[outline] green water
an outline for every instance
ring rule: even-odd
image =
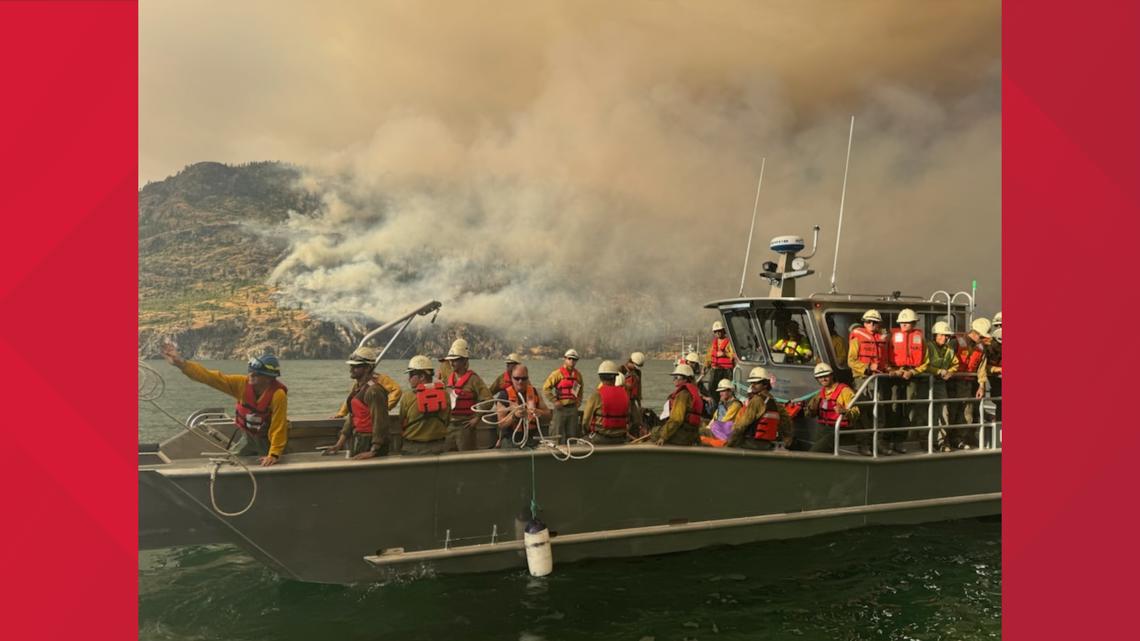
[[[330,586],[282,580],[233,546],[206,546],[139,553],[140,639],[201,640],[243,640],[497,639],[526,640],[591,639],[668,640],[699,639],[964,639],[1001,638],[1001,569],[1000,522],[970,520],[916,526],[868,528],[808,538],[645,558],[556,565],[553,575],[537,580],[522,570],[479,575],[431,576],[360,586]],[[283,364],[293,415],[330,415],[349,384],[345,364],[331,361],[291,361]],[[159,402],[179,417],[203,406],[232,406],[223,395],[189,381],[164,364],[152,364],[166,376],[166,392]],[[139,441],[157,441],[179,429],[158,412],[140,405]],[[649,404],[659,407],[670,387],[668,362],[649,362],[644,393]],[[473,360],[472,366],[488,380],[503,364]],[[532,378],[542,378],[557,364],[553,361],[530,362]],[[206,363],[229,372],[243,371],[240,362]],[[400,364],[385,364],[384,370],[402,380]],[[583,371],[594,372],[598,361],[582,361]]]

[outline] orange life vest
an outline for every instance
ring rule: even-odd
[[[597,391],[601,400],[599,411],[592,417],[591,426],[594,431],[601,429],[612,430],[626,430],[629,426],[629,415],[630,399],[626,390],[622,387],[611,385],[604,385]]]
[[[864,327],[857,327],[851,331],[851,336],[857,339],[858,348],[857,357],[860,362],[867,364],[877,363],[883,370],[887,362],[887,347],[882,334],[870,332]]]
[[[891,331],[891,363],[897,366],[914,368],[922,364],[925,354],[925,344],[922,331],[918,329],[913,329],[906,331],[896,328]]]
[[[500,389],[505,389],[512,386],[512,382],[511,375],[511,371],[507,371],[503,373],[501,382]]]
[[[849,389],[847,385],[843,383],[837,383],[829,394],[825,394],[823,389],[820,393],[817,420],[820,424],[828,426],[834,426],[842,417],[837,408],[839,396],[843,390]],[[841,423],[839,427],[846,427],[847,423]]]
[[[576,369],[572,370],[568,370],[564,367],[560,367],[559,370],[563,378],[555,385],[556,396],[557,400],[579,400],[579,396],[574,391],[575,384],[581,386],[581,373]]]
[[[722,339],[713,338],[711,352],[711,367],[717,369],[733,369],[735,364],[735,359],[727,353],[730,343],[729,337]]]
[[[474,414],[472,407],[475,402],[475,391],[463,388],[474,374],[473,370],[469,370],[460,377],[454,371],[450,374],[447,382],[447,386],[452,389],[456,397],[455,406],[451,412],[452,416],[465,417],[469,417]]]
[[[960,365],[960,371],[973,373],[977,371],[982,357],[984,353],[980,343],[974,343],[971,347],[970,340],[965,335],[956,337],[958,346],[957,353]]]
[[[361,434],[371,434],[373,430],[371,407],[363,402],[363,398],[368,389],[375,384],[372,380],[357,392],[350,394],[348,402],[349,412],[353,418],[351,419],[355,432]]]
[[[696,386],[692,383],[686,382],[674,390],[668,397],[668,404],[671,411],[674,398],[683,390],[687,390],[692,398],[692,401],[687,411],[684,423],[700,427],[702,421],[703,405],[703,400]]]
[[[527,383],[525,393],[527,405],[533,407],[538,407],[538,396],[535,389],[531,384]],[[509,402],[513,404],[519,404],[519,397],[518,393],[514,387],[510,386],[505,389]]]
[[[768,398],[765,404],[765,411],[755,422],[751,437],[757,440],[772,441],[776,440],[778,433],[779,422],[780,416],[774,399]]]
[[[446,391],[446,387],[440,382],[434,382],[431,387],[421,384],[414,389],[418,411],[422,414],[438,413],[448,406],[448,395]]]
[[[278,389],[287,392],[287,387],[276,379],[272,379],[268,387],[258,400],[254,398],[253,384],[246,382],[242,400],[235,405],[235,423],[242,430],[252,435],[257,436],[268,430],[271,419],[271,412],[270,405],[273,396]]]

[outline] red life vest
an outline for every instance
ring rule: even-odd
[[[433,413],[437,413],[448,407],[448,396],[445,386],[439,382],[434,382],[431,387],[421,384],[415,388],[415,392],[418,412],[425,415]]]
[[[451,373],[447,382],[447,386],[452,389],[456,397],[455,405],[451,412],[452,416],[465,417],[469,417],[474,414],[472,407],[475,402],[475,391],[463,388],[474,374],[473,370],[469,370],[460,377],[454,372]]]
[[[913,329],[906,331],[896,328],[891,331],[891,363],[897,366],[914,368],[922,364],[925,353],[925,344],[922,331],[918,329]]]
[[[556,399],[560,401],[565,400],[579,400],[579,396],[574,391],[575,383],[581,388],[581,373],[577,370],[568,370],[564,367],[560,367],[559,370],[563,378],[555,385]]]
[[[268,431],[271,420],[270,403],[277,389],[287,392],[287,387],[276,379],[272,379],[268,387],[258,400],[254,398],[253,384],[246,382],[242,400],[235,405],[235,422],[238,427],[249,434],[256,436]]]
[[[751,435],[753,439],[768,441],[773,441],[777,439],[780,416],[774,400],[769,397],[765,404],[765,412],[758,418],[754,424],[754,430]]]
[[[533,407],[538,407],[538,396],[534,387],[527,382],[525,393],[527,405]],[[509,402],[513,404],[519,404],[519,397],[518,393],[514,387],[510,386],[505,389]]]
[[[686,382],[674,390],[668,397],[668,404],[671,412],[673,400],[682,390],[687,390],[692,398],[692,401],[687,411],[684,423],[700,427],[702,421],[703,401],[696,386],[692,383]]]
[[[634,369],[625,374],[625,386],[628,391],[630,399],[634,401],[641,401],[641,391],[640,378]]]
[[[499,389],[505,389],[511,387],[511,371],[506,371],[502,376],[502,381]]]
[[[977,371],[979,365],[984,352],[983,351],[980,344],[975,343],[971,346],[970,340],[965,336],[956,337],[958,346],[957,353],[959,361],[960,371],[973,373]]]
[[[734,369],[735,359],[727,353],[730,343],[729,337],[722,339],[713,338],[711,351],[712,355],[711,360],[711,367],[717,369]]]
[[[617,429],[624,430],[628,429],[630,400],[629,396],[624,388],[612,385],[603,385],[598,391],[600,398],[600,411],[592,417],[591,426],[594,430],[602,429],[613,430]]]
[[[851,336],[857,339],[858,348],[857,357],[860,362],[867,364],[877,363],[883,370],[887,361],[887,348],[882,335],[868,331],[865,327],[857,327],[851,331]]]
[[[828,426],[834,426],[836,422],[841,420],[842,415],[838,412],[837,405],[839,396],[843,390],[849,389],[847,385],[843,383],[837,383],[829,394],[825,394],[824,390],[820,391],[819,403],[817,420],[820,424]],[[848,423],[842,422],[839,427],[846,427]]]
[[[355,432],[362,434],[371,434],[373,430],[372,419],[372,415],[370,406],[364,403],[363,398],[368,389],[376,383],[370,380],[365,386],[356,393],[350,394],[348,404]]]

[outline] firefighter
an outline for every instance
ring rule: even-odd
[[[784,337],[772,343],[772,352],[783,353],[785,357],[784,363],[797,364],[811,363],[813,356],[813,352],[808,342],[804,336],[798,323],[790,320],[784,324]]]
[[[976,393],[976,399],[984,398],[986,385],[989,384],[990,396],[995,407],[994,419],[999,422],[1002,420],[1002,329],[998,328],[992,332],[990,340],[986,342],[985,352],[979,365],[977,376],[979,387]]]
[[[853,376],[853,389],[857,391],[866,384],[867,379],[875,375],[888,373],[889,365],[886,337],[881,329],[882,319],[881,313],[874,309],[867,309],[861,317],[862,326],[851,328],[847,362]],[[857,426],[862,429],[873,429],[876,425],[881,428],[886,425],[886,409],[890,406],[882,405],[877,420],[872,406],[866,406],[864,411],[858,413]],[[890,386],[881,378],[876,378],[863,393],[864,400],[886,399],[889,393]],[[869,446],[873,435],[869,433],[858,434],[857,440],[861,446]]]
[[[521,363],[521,357],[515,353],[510,353],[506,359],[505,364],[505,371],[499,376],[495,377],[489,386],[489,392],[494,397],[498,392],[512,386],[511,374],[514,368]]]
[[[946,425],[948,420],[942,416],[947,407],[945,399],[949,398],[950,382],[960,366],[953,341],[954,333],[947,322],[941,321],[935,323],[932,331],[935,340],[927,345],[928,370],[932,375],[932,398],[944,402],[934,402],[933,407],[934,425]],[[960,441],[960,430],[939,430],[938,439],[941,451],[948,452]]]
[[[628,441],[633,421],[634,406],[625,387],[617,385],[616,380],[621,371],[613,361],[605,360],[600,363],[597,372],[602,384],[585,404],[582,415],[582,432],[587,434],[591,442],[597,445],[614,445],[623,444]]]
[[[402,395],[399,412],[402,440],[400,455],[431,455],[445,453],[447,446],[446,440],[450,419],[450,409],[449,396],[443,382],[433,381],[432,361],[426,356],[418,355],[410,359],[406,370],[410,388],[409,392]]]
[[[959,363],[959,375],[954,381],[953,397],[963,399],[975,399],[978,388],[977,374],[985,349],[985,340],[989,338],[990,320],[981,317],[971,323],[970,331],[964,335],[957,337],[957,355]],[[976,404],[964,401],[951,404],[950,408],[952,415],[950,422],[954,424],[971,424],[979,422],[979,415]],[[952,440],[951,446],[962,449],[970,449],[977,446],[977,429],[962,429],[955,434],[956,440]]]
[[[732,432],[728,446],[754,450],[772,450],[778,440],[782,437],[785,444],[790,446],[792,435],[791,420],[783,406],[776,402],[771,393],[772,383],[767,371],[760,366],[751,370],[747,379],[749,390],[747,403],[737,416],[733,423]]]
[[[900,311],[897,319],[899,326],[891,331],[890,336],[889,362],[892,368],[891,397],[894,402],[893,411],[893,427],[908,427],[915,424],[915,417],[926,410],[924,405],[903,401],[911,401],[919,397],[919,389],[917,375],[925,373],[928,367],[926,344],[923,332],[915,327],[918,319],[916,312],[907,308]],[[907,430],[888,431],[886,439],[890,446],[890,450],[897,453],[906,453],[905,441],[907,437]]]
[[[664,424],[655,430],[651,438],[656,445],[692,445],[698,442],[698,432],[702,422],[703,400],[696,387],[692,368],[686,364],[678,364],[671,374],[675,388],[668,398],[669,417]]]
[[[852,405],[854,390],[845,384],[834,380],[834,372],[828,363],[820,363],[815,366],[813,374],[821,387],[819,394],[808,402],[807,411],[815,417],[822,429],[812,446],[811,452],[833,452],[835,447],[835,428],[838,423],[840,429],[858,424],[859,408]],[[871,455],[871,448],[864,442],[860,442],[858,450],[861,455]]]
[[[560,440],[580,437],[578,415],[578,409],[581,403],[583,387],[582,373],[575,368],[580,355],[573,349],[568,349],[564,354],[562,366],[549,374],[543,385],[543,393],[553,408],[553,417],[550,428],[550,437]]]
[[[377,361],[378,351],[372,348],[364,347],[353,352],[346,363],[354,383],[344,404],[347,409],[342,429],[335,444],[324,451],[326,455],[336,454],[351,439],[349,454],[354,459],[364,459],[387,455],[389,450],[387,419],[389,404],[387,390],[374,379],[374,368]]]
[[[627,390],[634,408],[634,423],[632,431],[636,437],[643,435],[642,399],[641,380],[642,374],[641,369],[647,360],[643,352],[633,352],[626,363],[621,369],[621,374],[624,379],[623,383]]]
[[[709,377],[710,383],[724,379],[732,380],[735,366],[737,360],[735,351],[727,334],[725,327],[721,321],[717,321],[712,324],[713,338],[704,362],[706,369],[710,372]]]
[[[732,436],[733,424],[743,405],[735,396],[733,382],[728,379],[721,379],[715,390],[719,397],[719,401],[708,424],[699,430],[700,440],[702,444],[714,447],[725,447]]]

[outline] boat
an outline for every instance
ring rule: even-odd
[[[306,582],[341,584],[381,581],[393,576],[501,571],[527,567],[523,530],[536,517],[548,526],[554,565],[588,559],[644,556],[812,535],[869,526],[992,516],[1001,514],[1001,425],[988,398],[949,401],[974,406],[974,422],[962,426],[977,431],[979,448],[940,453],[934,445],[938,426],[932,410],[925,425],[912,426],[909,454],[861,456],[836,443],[832,452],[806,451],[822,431],[812,418],[799,414],[792,448],[777,451],[643,445],[599,447],[569,445],[470,451],[422,457],[390,456],[361,461],[325,456],[315,450],[334,441],[340,420],[292,419],[287,455],[280,465],[258,468],[252,458],[243,463],[221,453],[234,431],[233,418],[217,408],[192,415],[182,433],[156,446],[139,447],[139,549],[233,543],[283,577]],[[733,377],[740,386],[752,366],[765,366],[773,376],[775,395],[789,401],[802,400],[818,389],[810,362],[792,363],[770,349],[778,327],[795,320],[820,361],[829,363],[842,377],[847,367],[832,345],[831,334],[843,331],[868,308],[878,309],[888,323],[905,307],[916,311],[924,328],[941,319],[956,328],[967,328],[973,312],[972,294],[939,292],[927,297],[831,293],[797,297],[796,279],[808,274],[801,237],[781,236],[769,243],[779,260],[765,263],[761,275],[770,282],[769,296],[727,298],[706,304],[720,313],[739,358]],[[879,413],[886,403],[875,396],[875,385],[863,385],[855,400],[864,410]],[[372,332],[398,327],[397,335],[416,317],[440,311],[434,301]]]

